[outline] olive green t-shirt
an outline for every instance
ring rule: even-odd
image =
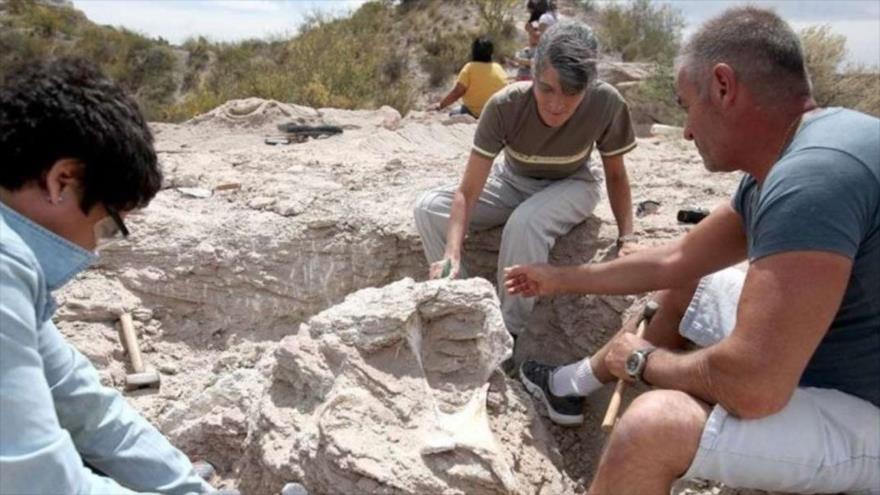
[[[614,87],[599,80],[588,89],[585,98],[570,119],[562,127],[552,128],[544,124],[539,117],[531,82],[521,82],[510,85],[496,93],[487,103],[482,112],[475,135],[473,151],[492,159],[504,149],[506,162],[510,170],[519,175],[536,178],[557,179],[568,177],[577,171],[586,163],[595,143],[602,156],[614,156],[628,152],[637,145],[627,103]]]

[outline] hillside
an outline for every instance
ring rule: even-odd
[[[348,16],[339,18],[312,16],[293,37],[218,44],[200,36],[178,46],[122,28],[94,24],[66,0],[0,0],[0,78],[18,64],[48,57],[74,55],[93,60],[136,97],[151,121],[182,122],[233,99],[258,97],[311,106],[350,109],[375,109],[387,104],[404,114],[413,109],[423,109],[449,89],[452,77],[468,59],[472,38],[487,33],[496,41],[496,60],[503,60],[526,42],[521,26],[525,14],[519,0],[377,0],[366,3]],[[672,6],[640,0],[627,4],[601,3],[590,0],[559,0],[561,15],[589,23],[599,35],[603,49],[600,60],[601,77],[616,85],[629,100],[637,121],[647,126],[653,123],[680,124],[681,117],[672,100],[671,58],[677,48],[684,23],[681,13]],[[843,105],[880,116],[880,75],[857,67],[845,67],[845,74],[837,73],[845,53],[845,39],[818,25],[802,31],[810,69],[816,83],[817,100],[824,105]]]
[[[405,113],[417,104],[426,104],[423,95],[432,93],[468,59],[470,39],[478,32],[480,23],[474,3],[462,0],[406,2],[398,5],[391,2],[369,2],[344,19],[312,17],[300,28],[297,36],[288,39],[250,40],[238,43],[214,43],[201,36],[175,47],[162,39],[153,39],[123,28],[96,25],[67,3],[30,0],[0,0],[0,77],[19,63],[55,56],[77,55],[97,62],[139,100],[151,121],[183,121],[217,106],[230,99],[257,96],[319,107],[376,108],[388,104]],[[508,26],[501,50],[509,55],[514,46],[509,42],[516,32]]]

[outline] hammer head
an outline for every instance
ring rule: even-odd
[[[643,315],[646,320],[650,320],[659,308],[659,304],[653,300],[647,302],[643,312]]]
[[[160,384],[160,375],[156,372],[152,370],[148,370],[140,373],[127,374],[126,379],[126,390],[133,390],[145,388],[159,388]]]

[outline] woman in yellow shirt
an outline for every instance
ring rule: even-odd
[[[480,37],[475,39],[472,45],[472,61],[468,63],[461,69],[454,87],[433,109],[441,110],[461,98],[463,103],[461,107],[449,114],[468,114],[478,119],[484,105],[492,95],[507,84],[507,75],[502,66],[492,61],[494,46],[491,40],[485,37]]]

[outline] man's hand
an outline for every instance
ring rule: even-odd
[[[616,377],[632,384],[633,380],[626,371],[626,362],[631,354],[636,350],[643,348],[653,346],[650,342],[629,332],[621,331],[611,340],[604,362],[609,372]]]
[[[533,297],[550,295],[559,292],[558,277],[558,268],[552,266],[548,264],[531,264],[527,265],[516,265],[511,267],[505,268],[505,286],[509,295],[520,295],[526,297]]]
[[[431,264],[429,271],[429,279],[437,279],[444,278],[455,279],[459,277],[460,271],[460,259],[456,259],[451,257],[444,257],[444,258]]]

